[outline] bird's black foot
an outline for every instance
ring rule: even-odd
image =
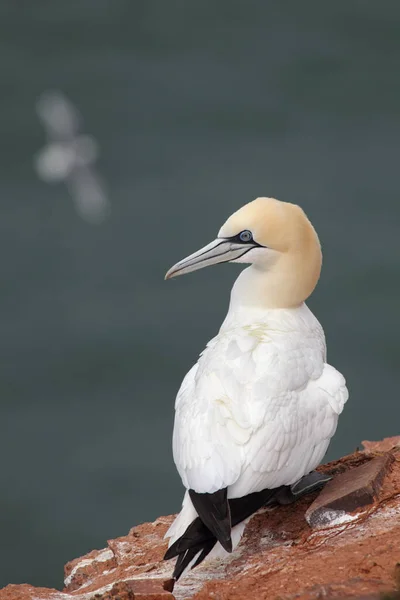
[[[276,494],[270,499],[266,505],[280,504],[283,505],[290,504],[298,500],[302,497],[308,494],[322,489],[328,481],[332,479],[330,475],[318,472],[319,471],[313,471],[304,476],[298,481],[290,486],[283,486],[277,489]]]

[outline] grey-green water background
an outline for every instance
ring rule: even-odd
[[[174,398],[182,378],[224,317],[231,285],[240,267],[226,264],[166,283],[162,280],[168,266],[213,239],[224,219],[242,204],[262,194],[302,204],[318,230],[325,254],[322,280],[309,303],[326,330],[329,360],[346,375],[351,395],[328,455],[332,458],[355,449],[361,440],[399,434],[399,184],[400,90],[399,79],[400,5],[398,1],[297,1],[269,2],[262,0],[4,0],[0,5],[1,110],[0,115],[1,404],[0,585],[20,582],[61,586],[63,563],[127,532],[132,525],[178,510],[183,493],[170,450]],[[96,227],[78,217],[65,186],[40,182],[33,168],[33,156],[44,144],[44,133],[35,113],[35,100],[45,89],[61,89],[83,113],[86,130],[96,137],[101,147],[100,172],[105,179],[112,207],[110,218]]]

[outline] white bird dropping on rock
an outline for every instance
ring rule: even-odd
[[[228,313],[217,336],[211,340],[184,379],[176,399],[173,444],[174,460],[186,490],[181,511],[167,533],[170,543],[165,558],[178,557],[173,576],[178,579],[187,567],[199,564],[207,555],[214,556],[231,552],[239,542],[247,519],[262,506],[287,493],[292,498],[317,486],[318,474],[312,472],[320,463],[335,432],[338,418],[348,397],[344,376],[326,362],[326,345],[322,327],[305,303],[317,284],[321,272],[322,256],[318,236],[300,206],[269,198],[257,198],[233,214],[222,227],[214,241],[175,265],[166,274],[167,279],[218,263],[229,262],[250,263],[249,267],[242,271],[233,286]]]

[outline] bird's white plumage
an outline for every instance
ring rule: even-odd
[[[347,398],[347,392],[343,376],[325,362],[325,341],[321,325],[305,305],[292,309],[273,309],[256,314],[254,309],[228,316],[218,335],[210,341],[198,361],[186,376],[177,395],[173,447],[175,461],[185,487],[200,492],[212,492],[228,486],[228,497],[240,497],[252,492],[294,483],[319,464],[335,431],[338,417]]]
[[[197,362],[185,377],[177,396],[173,442],[174,459],[185,487],[200,492],[212,492],[228,486],[228,498],[241,497],[252,492],[294,483],[315,468],[320,463],[335,432],[339,415],[348,397],[344,376],[326,362],[326,347],[322,326],[304,303],[299,308],[262,310],[248,309],[229,312],[219,334],[209,342]],[[171,544],[183,534],[186,528],[197,515],[188,495],[185,494],[182,510],[168,532]],[[239,542],[245,523],[232,529],[233,548]],[[218,543],[209,558],[224,556],[225,552]]]

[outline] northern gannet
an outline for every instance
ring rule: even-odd
[[[344,376],[326,362],[326,347],[323,328],[305,303],[317,284],[321,272],[322,256],[318,235],[300,206],[262,197],[245,205],[227,219],[214,241],[176,264],[165,274],[167,279],[222,262],[251,263],[238,277],[232,289],[228,313],[217,336],[212,339],[183,380],[176,399],[173,439],[173,457],[186,490],[181,511],[168,531],[169,545],[165,558],[178,557],[174,573],[176,580],[188,566],[196,566],[212,551],[211,556],[230,553],[239,542],[247,519],[282,490],[289,490],[294,494],[318,484],[318,475],[311,473],[320,463],[336,430],[338,418],[348,397]]]

